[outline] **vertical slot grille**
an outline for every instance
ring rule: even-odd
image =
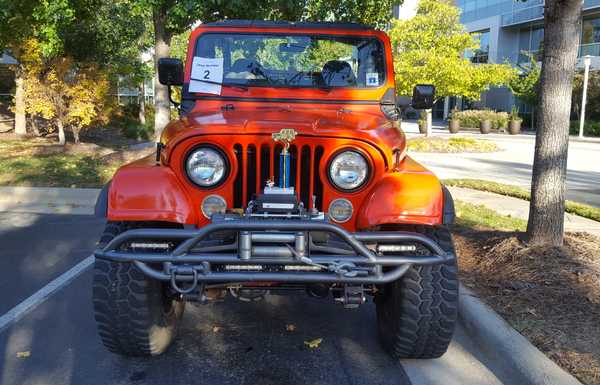
[[[246,169],[248,173],[246,182],[247,190],[246,194],[248,199],[246,203],[250,200],[252,196],[257,193],[257,184],[256,179],[259,172],[257,166],[257,151],[255,145],[249,145],[247,149],[247,165]]]
[[[311,152],[311,148],[306,145],[302,147],[301,156],[301,165],[300,172],[301,176],[300,181],[300,186],[305,186],[304,188],[300,188],[300,199],[303,203],[305,207],[309,208],[309,203],[311,199],[309,195],[310,193],[308,187],[309,185],[311,161],[310,160],[312,155]]]
[[[233,146],[238,168],[233,187],[234,208],[244,208],[254,195],[262,192],[267,180],[272,178],[277,187],[280,182],[280,157],[283,147],[278,144],[249,145],[245,149],[240,143]],[[291,145],[289,150],[290,154],[290,169],[289,176],[290,186],[294,187],[305,208],[312,208],[312,195],[316,195],[316,209],[322,210],[323,185],[319,175],[319,167],[322,160],[324,149],[320,146],[305,145],[301,146]]]
[[[234,152],[236,157],[236,161],[238,166],[238,171],[235,178],[233,187],[234,205],[235,208],[239,208],[242,207],[243,191],[242,185],[243,181],[243,172],[244,168],[242,167],[243,163],[242,154],[243,147],[239,144],[234,144]]]
[[[321,211],[323,210],[323,184],[320,177],[319,173],[319,169],[320,165],[323,155],[324,151],[323,147],[318,146],[315,150],[314,160],[313,165],[314,163],[314,192],[316,204],[316,208]]]

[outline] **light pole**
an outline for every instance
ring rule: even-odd
[[[579,133],[579,137],[583,139],[585,118],[585,113],[587,98],[588,79],[589,75],[589,70],[591,63],[591,56],[587,54],[584,58],[584,74],[583,89],[581,109],[581,113]]]

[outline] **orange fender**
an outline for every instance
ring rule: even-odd
[[[197,220],[197,215],[185,190],[171,168],[163,166],[156,166],[152,155],[124,166],[117,171],[112,180],[108,195],[107,219],[111,221],[162,221],[186,224],[195,224]]]
[[[438,225],[444,222],[443,214],[444,210],[444,193],[441,184],[435,175],[407,156],[397,171],[387,174],[374,186],[362,205],[358,216],[357,227],[363,229],[385,224],[411,224]]]

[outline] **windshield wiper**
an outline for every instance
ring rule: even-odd
[[[233,84],[227,83],[221,83],[202,79],[190,78],[192,80],[206,83],[211,84],[218,85],[226,87],[242,89],[240,90],[244,91],[248,91],[248,87],[246,86]]]

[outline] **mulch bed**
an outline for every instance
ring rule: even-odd
[[[481,298],[535,345],[559,365],[574,375],[582,382],[589,385],[600,385],[600,239],[581,233],[566,234],[564,247],[533,247],[526,245],[522,233],[479,230],[456,226],[454,231],[462,282],[479,294]]]

